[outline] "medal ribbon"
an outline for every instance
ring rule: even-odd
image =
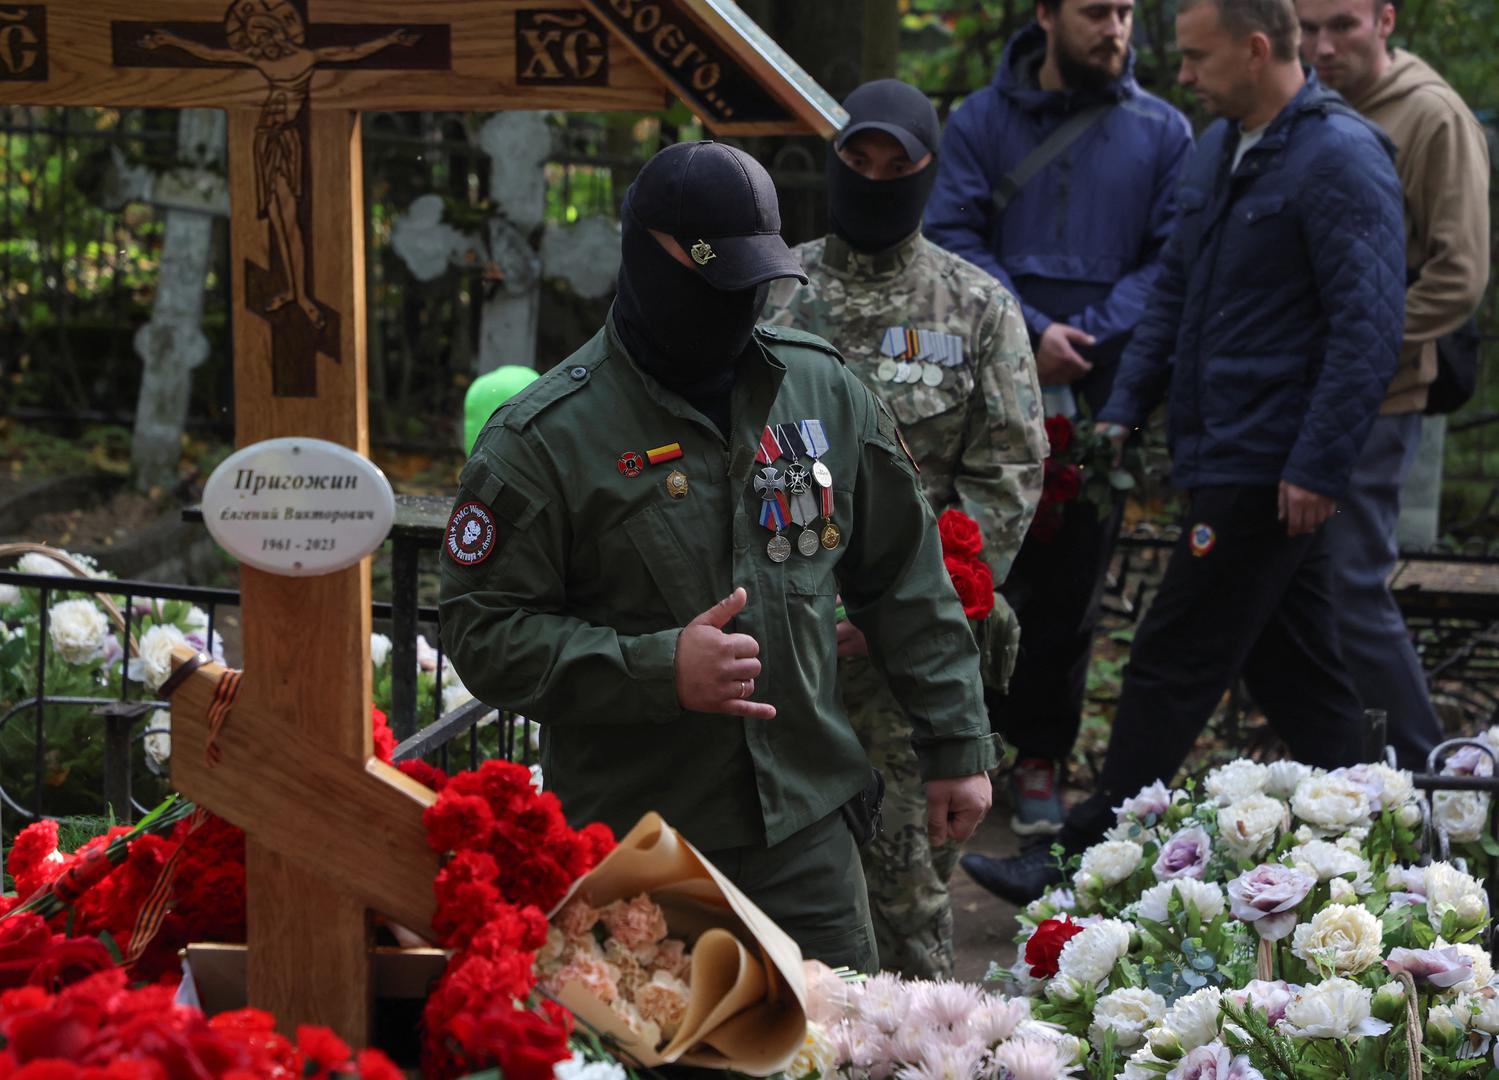
[[[830,521],[832,520],[834,505],[834,494],[831,487],[820,488],[822,511],[823,516]]]
[[[762,434],[756,456],[756,461],[765,465],[769,465],[780,457],[782,452],[781,447],[772,429],[766,425]]]
[[[800,457],[808,452],[795,424],[783,424],[777,426],[776,433],[780,444],[786,451],[793,462],[797,461]]]
[[[784,493],[776,492],[777,499],[762,502],[759,524],[763,527],[777,534],[786,527],[787,514],[784,504]]]
[[[821,419],[809,419],[801,421],[799,428],[800,438],[806,448],[806,452],[815,458],[819,458],[828,451],[828,440]]]

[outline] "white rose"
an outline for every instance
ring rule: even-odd
[[[1079,869],[1074,877],[1074,884],[1079,889],[1085,888],[1086,883],[1096,889],[1109,887],[1125,880],[1138,868],[1143,852],[1140,844],[1126,840],[1113,840],[1094,845],[1084,853]]]
[[[1120,988],[1098,999],[1093,1014],[1090,1037],[1097,1044],[1107,1031],[1115,1032],[1117,1047],[1128,1050],[1142,1042],[1148,1029],[1161,1021],[1165,1014],[1166,1006],[1164,998],[1154,991],[1143,988]]]
[[[391,639],[384,634],[372,633],[370,640],[370,652],[372,667],[379,668],[385,664],[389,656],[393,646]]]
[[[1167,1064],[1153,1054],[1149,1045],[1138,1047],[1127,1061],[1123,1070],[1119,1075],[1119,1080],[1159,1080],[1165,1070],[1151,1067]]]
[[[1344,978],[1332,978],[1323,982],[1302,987],[1287,1005],[1284,1017],[1278,1026],[1282,1033],[1293,1038],[1345,1038],[1384,1034],[1392,1025],[1371,1017],[1371,990]]]
[[[1290,864],[1317,878],[1318,882],[1326,882],[1347,874],[1355,874],[1354,883],[1356,891],[1363,893],[1371,892],[1372,870],[1368,862],[1357,852],[1323,840],[1312,840],[1294,847],[1286,853],[1285,860]]]
[[[17,586],[6,583],[0,583],[0,610],[18,603],[21,598],[21,590]]]
[[[1333,878],[1329,883],[1330,895],[1330,902],[1338,904],[1355,904],[1358,900],[1358,895],[1353,886],[1346,878]]]
[[[1458,843],[1469,843],[1478,841],[1485,827],[1489,810],[1489,797],[1486,793],[1470,791],[1437,791],[1432,796],[1432,811],[1434,823],[1446,833],[1450,841]]]
[[[1366,822],[1371,812],[1371,805],[1366,791],[1346,778],[1328,776],[1314,777],[1301,781],[1291,798],[1291,806],[1297,817],[1315,827],[1329,832],[1339,832]]]
[[[1382,801],[1386,808],[1395,808],[1411,800],[1415,795],[1411,771],[1395,769],[1383,764],[1371,764],[1364,767],[1380,779],[1383,789]]]
[[[1219,836],[1234,855],[1240,858],[1255,858],[1273,845],[1279,831],[1288,825],[1289,821],[1284,804],[1265,794],[1252,794],[1218,811]]]
[[[1217,1039],[1219,1032],[1221,990],[1215,987],[1205,987],[1181,998],[1167,1010],[1159,1028],[1150,1035],[1151,1047],[1169,1048],[1178,1045],[1183,1053]]]
[[[1290,760],[1284,760],[1271,763],[1267,766],[1267,779],[1265,792],[1281,799],[1289,799],[1299,785],[1305,780],[1316,774],[1316,770],[1304,763]]]
[[[1225,906],[1225,899],[1221,887],[1214,883],[1187,878],[1165,881],[1151,887],[1141,894],[1137,911],[1138,917],[1160,923],[1168,922],[1168,903],[1173,889],[1179,893],[1183,909],[1196,908],[1203,923],[1207,923],[1221,914]]]
[[[143,739],[143,748],[149,764],[156,773],[163,773],[170,758],[171,750],[170,725],[170,711],[159,709],[154,711],[146,727],[146,733]]]
[[[139,639],[138,656],[131,659],[127,673],[129,678],[144,682],[148,689],[154,692],[164,683],[171,673],[171,656],[174,648],[185,643],[185,635],[173,624],[159,624],[148,629]]]
[[[1118,960],[1128,953],[1132,931],[1128,924],[1114,919],[1105,919],[1086,927],[1064,944],[1058,959],[1058,974],[1054,981],[1065,984],[1066,979],[1074,980],[1076,984],[1093,986],[1108,978]]]
[[[1458,1000],[1462,1004],[1454,1003],[1454,1008],[1464,1010],[1469,1021],[1467,1025],[1490,1035],[1499,1034],[1499,995],[1492,990],[1486,990],[1481,992],[1467,994]]]
[[[1428,918],[1433,926],[1439,926],[1446,912],[1450,910],[1456,912],[1459,926],[1465,928],[1476,926],[1487,914],[1487,900],[1482,888],[1476,879],[1445,862],[1438,862],[1425,867],[1424,888]]]
[[[1292,943],[1292,953],[1315,969],[1329,970],[1336,975],[1358,974],[1379,962],[1382,955],[1382,922],[1363,906],[1331,904],[1314,914],[1311,920],[1296,927]]]
[[[48,612],[50,637],[53,648],[69,663],[80,664],[89,662],[100,650],[108,633],[108,622],[104,614],[89,599],[73,599],[59,602],[51,607]]]
[[[23,574],[42,576],[74,577],[72,573],[58,561],[39,553],[32,552],[21,556],[15,567],[16,571]]]
[[[1428,1011],[1425,1031],[1427,1039],[1447,1040],[1457,1036],[1465,1027],[1466,1018],[1457,1012],[1452,1006],[1445,1004],[1435,1004]]]
[[[1204,786],[1209,795],[1225,805],[1238,802],[1250,796],[1263,793],[1270,778],[1269,770],[1266,766],[1248,759],[1241,758],[1212,770],[1205,779]]]

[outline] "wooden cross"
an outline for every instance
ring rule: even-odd
[[[803,76],[724,18],[744,19],[727,0],[609,0],[638,13],[623,29],[603,20],[604,7],[573,0],[54,0],[45,4],[0,2],[0,104],[226,108],[228,123],[236,441],[241,446],[280,436],[314,436],[368,453],[360,110],[661,109],[664,85],[690,87],[690,104],[721,132],[736,109],[754,131],[834,131],[838,110]],[[249,999],[289,1029],[299,1023],[326,1023],[356,1045],[368,1042],[370,1013],[369,910],[381,911],[421,932],[430,926],[434,858],[423,841],[420,817],[432,794],[371,758],[370,573],[368,559],[349,569],[311,578],[288,578],[241,567],[244,678],[231,716],[215,741],[222,754],[211,768],[205,758],[215,668],[199,669],[178,692],[173,707],[173,780],[178,789],[247,831]]]

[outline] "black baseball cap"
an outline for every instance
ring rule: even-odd
[[[710,285],[721,290],[739,290],[778,278],[795,277],[805,283],[808,279],[781,236],[778,200],[770,175],[753,157],[738,149],[709,140],[671,145],[652,157],[637,176],[627,196],[630,211],[645,227],[661,231],[675,238]]]
[[[862,84],[849,94],[843,103],[851,121],[835,136],[835,146],[841,150],[850,137],[864,130],[880,130],[896,138],[912,162],[916,162],[938,149],[940,130],[936,109],[929,98],[917,88],[897,79],[887,78]]]

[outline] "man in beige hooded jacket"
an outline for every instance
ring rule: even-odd
[[[1327,526],[1339,588],[1339,634],[1344,657],[1365,707],[1388,710],[1390,738],[1404,767],[1422,766],[1427,751],[1441,736],[1422,671],[1399,612],[1386,584],[1397,554],[1395,532],[1400,492],[1417,450],[1428,389],[1437,374],[1436,340],[1461,326],[1474,313],[1487,283],[1489,270],[1489,159],[1483,132],[1458,94],[1421,58],[1387,44],[1397,18],[1393,0],[1296,0],[1304,60],[1316,69],[1318,77],[1390,136],[1397,149],[1396,168],[1405,193],[1408,282],[1401,362],[1342,504]]]

